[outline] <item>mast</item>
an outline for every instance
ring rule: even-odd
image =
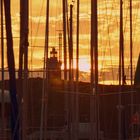
[[[91,75],[90,73],[91,81],[91,88],[90,105],[90,131],[91,129],[90,136],[90,140],[98,140],[99,138],[98,129],[98,109],[97,111],[98,105],[98,100],[97,96],[98,92],[98,25],[97,8],[97,0],[91,0],[91,47],[90,51],[91,61]]]
[[[28,96],[27,92],[28,94],[28,44],[29,46],[28,39],[28,33],[29,31],[28,27],[29,13],[29,4],[28,0],[20,0],[20,47],[19,52],[19,72],[18,74],[20,85],[19,93],[20,97],[20,105],[22,112],[22,120],[21,118],[22,126],[22,139],[24,140],[28,139],[26,137],[27,133],[27,129],[26,129],[28,125],[27,124],[27,112]]]
[[[133,82],[133,40],[132,36],[133,32],[132,21],[132,0],[130,0],[130,74],[131,88],[131,116],[132,116],[134,111],[133,106],[133,102],[134,104],[133,99],[133,86],[132,88]],[[131,131],[131,137],[133,140],[134,136],[134,127],[132,124]]]
[[[80,4],[80,0],[77,0],[77,30],[76,43],[76,77],[77,85],[77,89],[78,91],[78,87],[79,73],[79,10]]]
[[[125,75],[124,70],[124,44],[123,29],[123,0],[120,0],[120,34],[119,47],[120,47],[119,50],[119,85],[124,85],[125,83],[125,78],[124,80]]]
[[[48,108],[47,109],[48,105],[49,91],[49,85],[48,72],[48,68],[46,65],[46,83],[45,86],[46,84],[45,93],[45,99],[46,97],[45,107],[44,112],[45,110],[44,115],[44,128],[45,126],[44,131],[44,139],[47,139],[47,120],[48,116],[47,118]],[[49,10],[50,0],[47,0],[46,11],[46,27],[45,32],[46,30],[45,39],[45,53],[46,59],[45,57],[46,63],[47,65],[48,60],[48,56],[49,46]]]
[[[77,0],[77,30],[76,43],[76,88],[77,92],[78,90],[79,86],[78,88],[79,73],[79,10],[80,4],[80,0]]]
[[[70,8],[70,35],[69,48],[69,80],[72,81],[73,81],[73,6],[71,3]]]
[[[69,104],[69,117],[70,123],[72,127],[68,129],[72,129],[68,131],[70,131],[70,138],[68,139],[73,140],[71,139],[76,140],[75,123],[75,108],[74,103],[75,105],[74,99],[75,95],[73,94],[74,90],[73,79],[74,81],[73,76],[73,4],[70,4],[70,19],[69,30],[70,28],[69,32],[70,30],[69,47],[69,92],[70,90],[69,101],[70,101]]]
[[[45,51],[46,55],[46,64],[48,62],[48,58],[49,44],[49,11],[50,13],[49,8],[50,4],[50,0],[47,0],[47,7],[46,11],[47,9],[46,14],[46,32],[45,41],[46,41],[45,45],[46,53]],[[48,119],[47,115],[48,111],[46,110],[48,110],[47,106],[48,108],[48,104],[49,92],[49,81],[48,77],[49,79],[48,74],[48,67],[46,67],[46,73],[47,71],[46,75],[47,73],[46,78],[46,88],[45,92],[46,90],[45,94],[46,94],[45,98],[47,98],[45,105],[45,119],[44,117],[45,121],[45,133],[47,134],[47,117]],[[46,134],[44,137],[46,140],[47,136]]]
[[[133,83],[133,41],[132,36],[133,32],[132,21],[132,0],[130,0],[130,75],[131,79],[130,77],[131,81],[131,86]]]
[[[15,140],[19,140],[19,117],[18,119],[19,113],[18,108],[17,95],[16,97],[17,93],[16,85],[15,68],[15,63],[14,58],[13,43],[12,36],[11,21],[10,4],[10,0],[4,0],[5,16],[6,29],[7,45],[7,58],[9,73],[9,87],[10,91],[11,107],[11,123],[12,135],[11,139]]]
[[[79,13],[80,9],[79,11],[80,4],[80,0],[77,0],[77,28],[76,35],[77,33],[76,38],[76,88],[75,103],[75,139],[77,140],[79,135],[79,92],[78,94],[79,90]]]
[[[66,38],[66,0],[63,0],[63,38],[64,52],[64,80],[67,80],[67,44],[66,41],[67,43]]]
[[[42,104],[42,113],[41,111],[42,115],[41,113],[42,116],[41,121],[40,136],[40,140],[45,139],[47,139],[47,120],[48,116],[47,118],[48,109],[47,106],[48,108],[49,92],[49,79],[48,72],[49,72],[47,64],[48,63],[48,59],[49,43],[49,12],[50,0],[47,0],[46,5],[46,20],[45,35],[45,46],[44,50],[45,48],[44,57],[44,72],[46,72],[46,77],[44,76],[46,79],[43,79],[46,81],[43,81],[43,86],[44,84],[43,89],[44,87],[43,92],[42,99],[44,100]]]
[[[5,127],[5,121],[4,117],[5,119],[4,113],[5,115],[5,108],[4,93],[4,40],[3,25],[3,0],[0,1],[1,3],[1,74],[2,80],[1,78],[2,82],[2,88],[1,92],[2,90],[1,95],[2,99],[1,102],[1,106],[2,120],[2,132],[4,138],[5,136],[5,129],[4,131]]]
[[[63,58],[64,62],[64,90],[66,91],[68,90],[68,86],[67,79],[68,81],[67,70],[67,26],[68,28],[67,23],[68,25],[67,18],[67,11],[68,13],[67,8],[68,6],[67,1],[68,0],[62,0],[63,6],[63,54],[64,60]],[[69,102],[70,98],[69,100],[69,94],[65,94],[65,108],[64,106],[65,114],[65,120],[67,124],[67,130],[68,132],[67,139],[71,140],[70,139],[70,119],[69,115],[70,117],[70,111]]]
[[[117,105],[118,111],[118,140],[121,140],[122,138],[122,108],[123,110],[122,101],[121,93],[122,91],[122,87],[125,83],[125,81],[124,76],[125,78],[124,71],[124,45],[123,30],[123,0],[120,0],[120,34],[119,38],[120,36],[119,43],[119,88],[118,103],[118,107]]]
[[[20,0],[20,45],[19,60],[19,72],[18,74],[19,78],[23,78],[29,75],[27,75],[28,71],[28,44],[29,46],[28,39],[28,31],[29,33],[28,29],[29,31],[28,27],[29,9],[29,4],[28,0]],[[26,75],[23,75],[23,69],[25,72],[24,74]]]

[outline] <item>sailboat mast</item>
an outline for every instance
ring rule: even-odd
[[[133,89],[132,84],[133,86],[133,40],[132,36],[133,34],[132,19],[132,0],[130,0],[130,76],[131,90],[131,117],[133,115],[134,109],[134,105],[133,107],[134,101],[133,102],[134,98],[133,96],[134,96],[132,91]],[[133,140],[134,136],[134,127],[132,124],[131,131],[131,137]]]
[[[49,8],[50,2],[51,1],[47,0],[46,5],[46,20],[45,35],[45,39],[44,54],[44,64],[43,79],[42,97],[43,101],[42,99],[41,110],[41,115],[40,130],[40,140],[47,139],[47,117],[48,119],[47,114],[47,109],[49,92],[49,85],[48,68],[47,64],[48,60],[49,43]]]
[[[76,43],[76,78],[77,84],[76,88],[78,91],[78,87],[79,73],[79,10],[80,4],[80,0],[77,0],[77,30]]]
[[[91,89],[90,106],[90,126],[91,130],[90,135],[90,140],[97,140],[99,139],[98,126],[99,126],[98,121],[98,112],[97,108],[98,108],[97,102],[98,84],[98,25],[97,8],[97,0],[91,0],[91,47],[90,51],[91,61],[91,72],[90,76],[91,80]]]
[[[133,42],[132,35],[133,31],[132,22],[132,0],[130,0],[130,72],[131,86],[133,83]]]
[[[14,58],[13,43],[12,35],[11,20],[10,4],[10,0],[4,0],[5,16],[5,25],[6,29],[7,45],[7,58],[9,74],[9,85],[10,93],[11,105],[12,103],[11,108],[11,123],[12,135],[11,139],[15,140],[19,140],[19,120],[18,116],[19,114],[17,98],[16,80],[15,73],[15,62]]]
[[[125,77],[124,72],[124,45],[123,30],[123,0],[120,0],[120,34],[119,38],[120,36],[119,43],[119,88],[118,103],[118,107],[117,105],[118,109],[118,140],[121,140],[122,138],[122,108],[123,110],[122,103],[122,99],[121,95],[122,89],[122,85],[126,84],[125,83],[124,75]]]
[[[66,41],[67,43],[66,38],[66,0],[63,0],[63,39],[64,51],[63,56],[64,54],[64,80],[67,80],[67,45]]]
[[[72,81],[73,79],[73,6],[71,3],[70,8],[70,35],[69,48],[69,80]]]
[[[125,80],[127,80],[123,78],[125,78],[124,67],[124,44],[123,29],[123,2],[124,1],[120,0],[120,34],[119,47],[120,47],[119,50],[119,85],[124,85],[125,84]]]
[[[97,89],[98,81],[98,32],[97,17],[97,0],[92,1],[92,0],[91,1],[91,13],[92,11],[91,16],[91,56],[90,54],[91,58],[91,84],[93,88],[93,85],[95,85],[95,90]]]
[[[27,72],[23,73],[26,74],[28,71],[28,44],[29,46],[28,39],[28,24],[29,10],[29,6],[28,2],[29,4],[28,0],[20,0],[20,47],[19,62],[19,78],[22,78],[27,76],[22,74],[23,70]]]
[[[20,44],[19,61],[19,72],[18,74],[20,82],[20,94],[19,92],[20,98],[20,103],[22,111],[22,121],[21,119],[22,125],[22,139],[24,140],[28,139],[26,138],[27,134],[26,130],[27,126],[27,109],[28,99],[27,95],[28,87],[28,44],[29,46],[28,40],[28,36],[29,28],[28,30],[29,7],[29,1],[27,0],[20,0]],[[21,103],[22,101],[23,99],[23,103]]]
[[[47,139],[47,121],[48,115],[47,117],[48,113],[47,115],[48,111],[48,110],[47,106],[48,108],[49,93],[49,77],[48,72],[49,72],[47,64],[48,60],[49,45],[49,19],[50,5],[50,0],[47,0],[46,7],[46,27],[45,32],[46,30],[45,35],[45,54],[46,68],[45,66],[46,72],[46,79],[45,88],[44,93],[45,91],[44,95],[45,93],[46,102],[44,102],[44,128],[45,126],[44,131],[44,139]]]
[[[1,78],[2,82],[2,88],[1,92],[2,90],[1,95],[2,99],[1,102],[2,100],[1,105],[2,105],[1,109],[2,113],[1,111],[2,115],[2,133],[4,137],[6,135],[4,133],[5,129],[4,131],[5,127],[5,121],[4,117],[5,119],[4,113],[5,115],[5,108],[4,93],[4,40],[3,25],[3,0],[0,1],[1,3],[1,74],[2,80]]]
[[[71,92],[69,96],[70,97],[69,108],[70,112],[69,113],[69,117],[71,118],[69,118],[71,125],[72,123],[71,128],[71,130],[69,139],[71,140],[73,140],[71,139],[76,140],[76,136],[77,132],[75,132],[75,127],[76,129],[75,122],[75,99],[74,101],[75,95],[73,94],[74,90],[74,86],[73,81],[74,81],[73,72],[73,4],[70,4],[70,17],[69,30],[70,28],[69,32],[70,30],[69,47],[69,91]]]
[[[75,101],[74,99],[75,103],[75,138],[76,140],[78,139],[79,129],[79,13],[80,9],[79,11],[80,4],[80,0],[77,0],[77,24],[76,39],[76,88]]]

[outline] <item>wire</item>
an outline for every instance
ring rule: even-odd
[[[42,2],[39,14],[37,17],[39,17],[39,20],[37,26],[35,35],[34,42],[32,42],[33,46],[36,46],[37,37],[39,30],[41,19],[41,15],[44,8],[43,8],[45,4],[44,5],[44,0],[42,0]],[[34,55],[34,47],[32,47],[32,59]],[[32,63],[33,65],[33,60]],[[32,30],[32,29],[31,28],[31,30]]]

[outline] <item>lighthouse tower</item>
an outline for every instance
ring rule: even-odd
[[[48,77],[50,81],[59,80],[61,79],[61,64],[60,60],[58,60],[57,52],[55,48],[53,47],[51,51],[50,52],[50,59],[49,57],[46,65],[48,68]]]

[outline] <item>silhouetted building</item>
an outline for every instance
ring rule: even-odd
[[[54,80],[58,79],[59,81],[61,78],[61,62],[58,60],[57,53],[56,49],[53,47],[50,53],[50,59],[49,57],[46,65],[48,69],[48,74],[49,80],[53,81]]]

